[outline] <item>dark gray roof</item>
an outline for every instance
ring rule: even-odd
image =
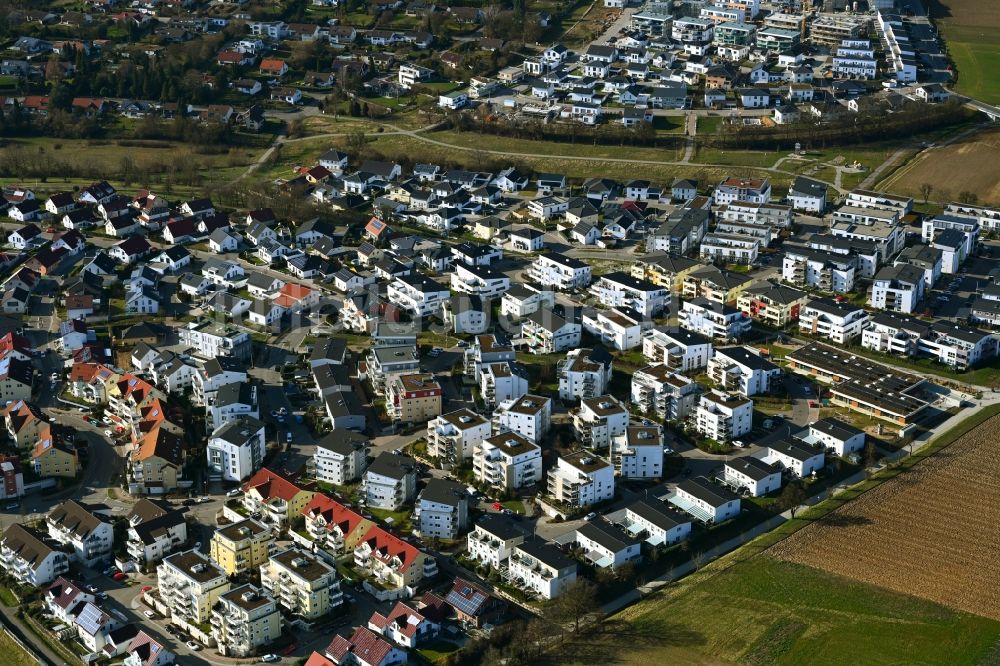
[[[738,500],[739,498],[735,493],[720,485],[713,483],[706,478],[701,476],[684,480],[678,485],[678,489],[683,491],[698,499],[707,503],[711,506],[716,507],[721,506],[729,502]]]
[[[408,474],[415,472],[417,463],[414,459],[408,456],[397,455],[389,452],[383,452],[377,456],[368,468],[367,472],[384,476],[396,479],[402,479]]]
[[[690,519],[680,513],[670,510],[663,502],[657,501],[651,501],[647,499],[643,499],[635,502],[628,506],[627,509],[652,524],[664,530],[669,530],[681,524],[690,523]]]
[[[780,469],[757,458],[750,456],[744,456],[725,462],[726,466],[731,468],[749,477],[755,481],[760,481],[776,473],[780,473]]]
[[[577,533],[616,553],[638,544],[638,540],[630,536],[620,527],[599,519],[586,523],[577,529]]]
[[[859,434],[863,434],[863,431],[849,424],[832,417],[828,417],[812,424],[809,426],[829,436],[834,437],[841,441],[845,441]]]
[[[456,507],[462,502],[468,500],[468,494],[464,486],[456,482],[445,479],[431,478],[421,492],[419,498],[429,501]]]

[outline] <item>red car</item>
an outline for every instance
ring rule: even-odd
[[[141,594],[149,591],[153,589],[152,586],[142,586],[140,590]]]
[[[127,579],[127,575],[125,573],[118,571],[120,572],[115,573],[112,577],[115,581],[119,581],[119,582]]]
[[[282,650],[282,655],[287,656],[294,652],[297,648],[297,644],[293,643]]]
[[[809,401],[809,407],[812,408],[818,408],[819,406],[819,404],[815,401]]]
[[[498,502],[494,502],[492,505],[492,509],[496,511],[502,511],[503,507],[503,505],[502,504]]]
[[[53,234],[58,232],[57,228],[51,226],[47,228],[46,232]]]

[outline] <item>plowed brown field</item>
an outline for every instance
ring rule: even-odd
[[[1000,485],[1000,416],[991,418],[943,450],[774,546],[768,554],[904,593],[918,596],[961,610],[1000,620]]]

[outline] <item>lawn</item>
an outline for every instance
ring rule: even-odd
[[[410,522],[410,511],[406,510],[395,511],[373,508],[369,507],[368,510],[374,517],[384,522],[392,519],[392,524],[401,531],[408,531]]]
[[[739,166],[764,167],[772,167],[778,159],[784,156],[787,152],[776,152],[732,150],[699,147],[693,161],[704,164]]]
[[[705,663],[709,658],[752,664],[842,664],[848,662],[874,664],[976,664],[1000,637],[1000,623],[951,610],[929,602],[858,583],[805,566],[777,561],[763,554],[729,567],[714,568],[667,593],[643,602],[611,618],[612,626],[623,625],[613,638],[603,633],[594,650],[622,650],[616,663],[633,664],[660,662]],[[600,663],[600,659],[587,658],[590,663]]]
[[[0,586],[0,600],[6,607],[16,607],[20,605],[20,602],[11,590],[11,589],[5,586]]]
[[[697,135],[708,134],[713,134],[717,133],[722,125],[724,118],[720,116],[699,116],[697,120]]]
[[[421,657],[431,663],[436,663],[459,649],[459,645],[443,640],[436,640],[418,649],[417,652]]]
[[[0,632],[0,650],[5,655],[3,661],[6,666],[37,666],[38,660],[21,647],[9,636],[5,632]]]

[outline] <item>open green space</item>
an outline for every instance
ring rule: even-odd
[[[720,116],[699,116],[697,120],[697,134],[713,134],[717,133],[722,125],[724,118]]]
[[[679,152],[672,149],[629,146],[595,145],[582,136],[576,143],[548,141],[539,141],[471,132],[459,132],[450,130],[423,134],[429,139],[457,146],[487,151],[497,151],[523,153],[527,155],[588,157],[661,161],[677,161]]]
[[[787,152],[734,150],[699,147],[693,161],[705,164],[712,164],[736,166],[767,167],[773,167],[776,161],[787,154]]]
[[[4,653],[3,662],[6,666],[37,666],[38,660],[25,650],[9,636],[4,632],[0,632],[0,652]]]
[[[616,662],[628,664],[650,663],[654,660],[702,663],[708,658],[752,664],[837,664],[850,663],[883,664],[976,664],[1000,637],[1000,623],[977,616],[956,612],[932,603],[835,576],[810,567],[758,556],[729,567],[716,568],[677,590],[646,601],[610,619],[613,626],[618,623],[628,646]],[[601,643],[618,642],[604,634]]]
[[[940,24],[949,54],[954,62],[957,73],[956,90],[978,100],[991,104],[1000,104],[1000,31],[996,28],[971,25],[959,25],[949,20],[943,20]]]

